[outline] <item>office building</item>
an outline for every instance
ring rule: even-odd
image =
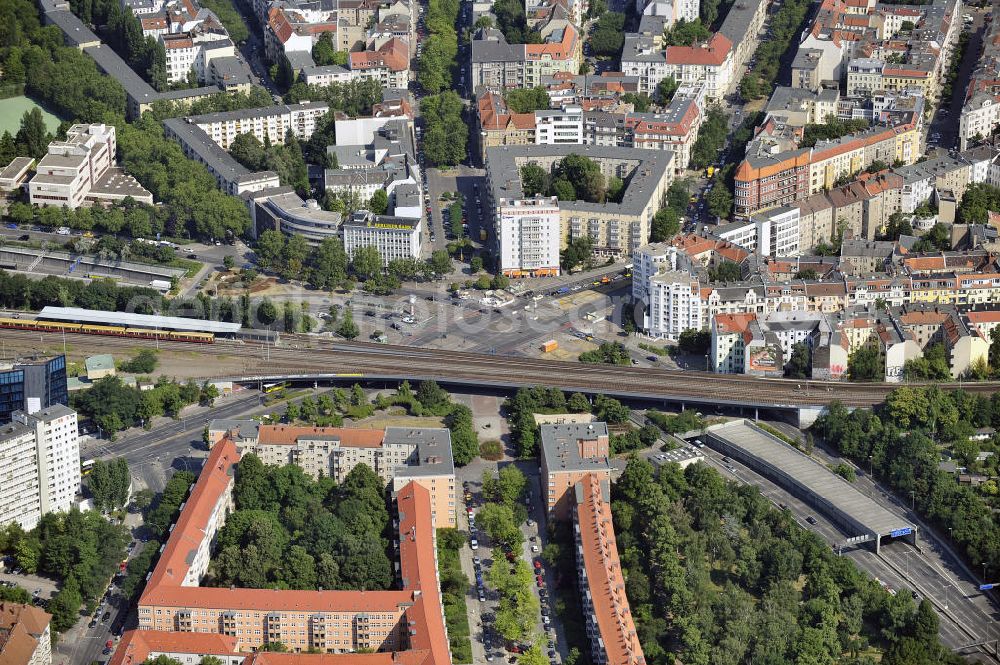
[[[345,251],[351,259],[358,248],[370,246],[377,248],[385,266],[395,259],[416,259],[420,257],[422,228],[422,220],[418,218],[403,217],[384,215],[375,215],[368,211],[361,210],[356,212],[343,223],[343,238]]]
[[[68,131],[64,141],[53,141],[49,144],[47,153],[38,162],[35,174],[28,184],[30,202],[34,205],[75,208],[85,205],[104,202],[120,202],[127,197],[152,205],[152,195],[133,179],[114,167],[116,148],[115,127],[102,124],[84,125],[73,125]]]
[[[21,410],[30,414],[57,404],[69,404],[65,357],[61,355],[45,360],[17,360],[5,366],[0,365],[0,424],[10,422],[13,412]]]

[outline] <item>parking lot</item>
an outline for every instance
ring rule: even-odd
[[[495,546],[486,534],[477,528],[474,515],[483,502],[481,481],[464,481],[463,488],[465,509],[460,522],[470,535],[470,545],[462,551],[463,568],[472,572],[474,583],[468,602],[474,662],[516,662],[517,656],[535,643],[540,637],[542,650],[554,665],[561,663],[565,655],[559,648],[557,619],[552,610],[549,593],[551,574],[540,555],[544,546],[544,531],[539,526],[542,508],[534,498],[539,492],[531,487],[537,476],[528,476],[529,481],[524,499],[529,518],[520,528],[525,537],[521,552],[505,546]],[[540,612],[531,635],[523,641],[516,643],[505,640],[495,628],[496,612],[500,600],[498,592],[488,584],[490,570],[497,565],[511,565],[519,559],[529,562],[534,576],[534,592],[539,600]]]

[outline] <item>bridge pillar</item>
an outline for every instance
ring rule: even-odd
[[[757,422],[759,421],[759,408],[757,407],[755,407],[754,421]]]

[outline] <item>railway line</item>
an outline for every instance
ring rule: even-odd
[[[332,380],[349,376],[371,379],[433,379],[443,383],[489,386],[501,388],[536,385],[635,398],[790,410],[820,407],[836,399],[851,407],[868,407],[879,403],[900,384],[867,384],[760,378],[702,372],[589,364],[328,339],[305,335],[283,335],[279,346],[219,339],[216,344],[193,346],[184,342],[46,333],[35,331],[3,330],[3,338],[24,349],[24,343],[36,340],[46,349],[61,340],[97,351],[130,352],[139,346],[214,356],[216,371],[199,378],[226,378],[236,380],[290,379],[311,380]],[[934,384],[943,389],[960,387],[974,393],[991,393],[1000,390],[999,382]]]

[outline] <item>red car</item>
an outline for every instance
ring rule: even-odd
[[[540,587],[544,586],[544,581],[542,576],[540,575],[536,575],[536,582],[538,587]]]
[[[534,562],[534,568],[538,571],[542,570],[542,565],[540,561],[536,560]]]

